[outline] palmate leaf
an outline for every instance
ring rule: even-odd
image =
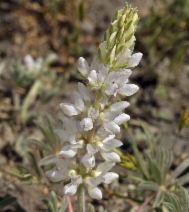
[[[163,205],[169,210],[167,211],[184,212],[188,212],[189,210],[189,205],[188,207],[189,202],[189,198],[187,190],[185,190],[185,189],[181,187],[181,188],[174,193],[166,193],[165,196],[165,202],[163,202]]]
[[[152,177],[158,185],[161,185],[162,181],[161,167],[160,166],[157,162],[157,161],[154,160],[152,155],[151,154],[146,152],[146,155],[145,153],[147,160],[148,158],[149,169]]]
[[[165,200],[173,205],[177,212],[182,212],[181,204],[179,198],[173,193],[168,193],[170,194],[166,194]]]
[[[179,178],[178,177],[178,181],[179,185],[183,185],[189,182],[189,173],[188,173],[183,176]]]
[[[148,181],[146,181],[139,184],[139,186],[143,189],[155,191],[158,191],[159,187],[159,185],[154,182]]]
[[[33,174],[39,179],[43,178],[42,177],[42,171],[38,166],[38,162],[36,156],[35,157],[34,153],[30,152],[28,152],[28,158],[30,162],[30,164],[34,173]]]
[[[186,212],[184,211],[188,212],[189,210],[189,194],[187,190],[182,187],[176,192],[177,197],[178,196],[181,203],[182,208],[183,212]]]
[[[48,152],[49,154],[51,151],[51,149],[45,144],[35,139],[28,139],[27,142],[28,140],[28,144],[29,144],[36,147],[38,149],[42,151],[44,151],[44,150]]]
[[[159,207],[161,204],[164,198],[164,193],[161,191],[159,191],[156,196],[153,203],[153,208]]]
[[[162,180],[164,180],[169,170],[172,163],[173,155],[172,157],[172,152],[170,150],[166,149],[158,148],[156,152],[156,160],[157,162],[160,166],[162,178]]]
[[[189,158],[186,159],[177,167],[173,173],[172,172],[171,178],[175,178],[179,176],[188,166],[189,168]]]
[[[42,126],[44,125],[37,122],[35,122],[36,126],[40,129],[41,133],[44,135],[45,139],[45,140],[52,149],[54,149],[54,146],[52,140],[50,139],[51,137],[51,133],[48,132],[47,129],[46,129]]]
[[[144,175],[149,181],[151,177],[150,178],[150,174],[149,172],[146,164],[136,145],[134,141],[132,140],[131,142],[132,146],[137,162],[138,165],[140,169]]]

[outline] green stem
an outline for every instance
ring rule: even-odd
[[[84,184],[83,183],[79,185],[78,188],[77,192],[78,204],[78,212],[85,212],[86,211],[85,208],[85,193]]]
[[[95,104],[94,106],[95,110],[99,110],[100,106],[100,102],[103,94],[104,93],[100,90],[99,89],[96,97]]]
[[[33,103],[38,93],[38,90],[41,84],[41,83],[40,79],[37,79],[34,83],[29,92],[25,98],[21,109],[21,113],[20,116],[22,121],[24,122],[27,120],[27,116],[28,114],[27,113],[29,108]]]

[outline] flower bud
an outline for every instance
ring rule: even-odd
[[[125,52],[132,51],[135,44],[134,34],[136,29],[136,25],[139,19],[138,16],[136,8],[133,9],[126,4],[125,8],[120,10],[115,14],[115,18],[114,19],[110,25],[109,29],[105,32],[104,37],[104,41],[100,44],[98,54],[99,60],[107,67],[112,70],[123,68],[127,68],[128,67],[128,63],[129,57],[123,58],[124,62],[116,61],[121,58],[125,55]]]

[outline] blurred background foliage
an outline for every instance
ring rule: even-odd
[[[81,80],[76,69],[77,60],[81,55],[90,61],[97,51],[102,36],[114,15],[116,8],[124,7],[125,1],[117,0],[111,1],[71,0],[2,0],[0,5],[0,141],[0,208],[4,211],[54,211],[66,211],[67,205],[67,199],[61,199],[62,189],[59,185],[52,185],[44,176],[44,171],[48,166],[53,167],[53,158],[57,156],[57,151],[61,147],[61,143],[52,131],[60,125],[58,105],[68,97],[68,93],[73,90],[77,80]],[[124,143],[119,152],[121,159],[118,170],[121,179],[109,187],[102,186],[106,197],[100,202],[92,202],[88,207],[89,211],[107,211],[115,209],[121,211],[135,211],[149,197],[153,197],[146,206],[145,210],[158,212],[163,211],[188,211],[188,178],[189,111],[189,67],[188,63],[189,51],[189,0],[153,0],[139,6],[140,20],[136,35],[137,40],[135,50],[142,52],[144,56],[138,69],[134,70],[131,80],[140,86],[140,92],[129,100],[132,106],[126,111],[132,118],[122,135],[120,136]],[[142,4],[140,0],[128,3],[138,5]],[[49,190],[56,190],[57,197],[53,192]],[[144,6],[148,12],[142,12]],[[73,207],[75,202],[73,197]],[[170,206],[170,202],[175,203]]]

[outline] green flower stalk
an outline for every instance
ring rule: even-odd
[[[136,28],[137,24],[139,20],[136,7],[135,9],[131,8],[127,3],[124,9],[118,10],[109,28],[105,33],[103,42],[101,43],[99,47],[98,54],[99,59],[105,66],[110,68],[112,70],[130,67],[128,63],[135,44],[135,40],[136,40],[134,35]]]

